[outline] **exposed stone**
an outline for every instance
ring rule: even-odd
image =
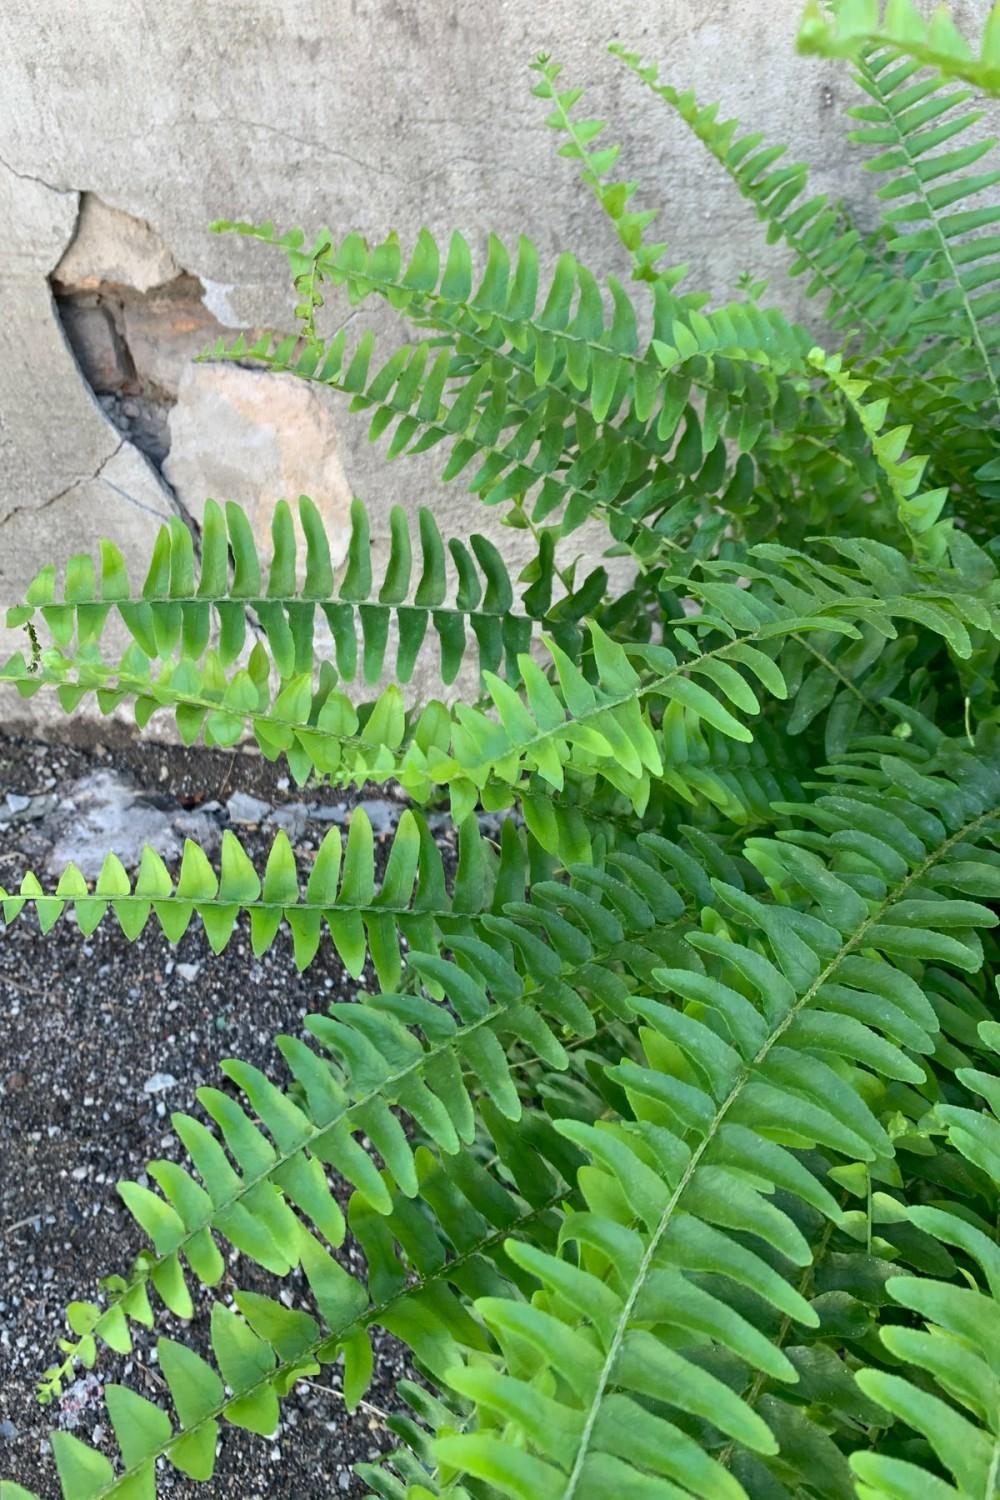
[[[125,336],[132,362],[140,381],[153,384],[175,397],[185,368],[222,332],[220,324],[194,291],[193,295],[176,295],[138,299],[125,303],[123,311]]]
[[[82,289],[96,289],[103,283],[126,285],[142,292],[170,281],[182,271],[167,247],[147,222],[109,206],[93,193],[83,192],[79,220],[75,237],[53,273],[55,281]]]
[[[125,385],[130,373],[127,354],[116,333],[113,319],[107,307],[69,305],[63,311],[63,324],[73,351],[89,384],[97,391],[110,392],[119,390]]]
[[[246,508],[263,557],[269,555],[271,516],[279,498],[294,502],[301,493],[310,495],[323,517],[335,559],[345,554],[349,533],[350,492],[342,465],[338,433],[330,408],[319,391],[293,376],[272,374],[231,365],[191,365],[182,376],[177,403],[170,416],[171,450],[163,468],[166,477],[190,513],[200,520],[207,496],[222,500],[233,499]]]
[[[110,848],[128,869],[138,868],[144,844],[152,845],[166,860],[178,861],[186,838],[194,839],[210,852],[219,846],[219,824],[201,811],[188,811],[169,797],[141,792],[132,783],[108,769],[90,773],[65,789],[57,808],[22,836],[24,853],[43,860],[51,874],[59,874],[71,862],[88,878],[95,879]]]
[[[177,1085],[177,1080],[172,1074],[164,1072],[156,1072],[146,1079],[143,1084],[143,1091],[149,1094],[157,1094],[173,1088]],[[178,965],[178,969],[183,966]]]
[[[269,822],[283,830],[293,843],[300,837],[305,830],[308,819],[308,810],[305,804],[298,802],[291,802],[274,809],[270,815]]]
[[[100,405],[119,432],[149,457],[156,466],[161,465],[169,449],[169,405],[164,401],[142,396],[127,396],[113,391],[99,395]]]
[[[236,792],[230,796],[226,804],[230,820],[238,824],[257,824],[267,817],[271,810],[271,806],[268,802],[243,792]]]

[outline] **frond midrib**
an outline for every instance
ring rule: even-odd
[[[247,724],[260,724],[280,730],[301,731],[332,742],[374,752],[382,747],[358,732],[347,736],[315,725],[262,712],[243,710],[192,692],[175,693],[169,685],[118,669],[106,663],[80,663],[69,657],[62,658],[65,668],[104,678],[103,682],[67,683],[64,677],[32,675],[27,671],[6,673],[0,680],[52,686],[67,685],[84,687],[86,691],[95,691],[100,686],[125,686],[139,696],[156,698],[160,707],[188,706],[242,718]],[[481,784],[498,760],[515,754],[522,755],[563,735],[575,724],[585,725],[609,711],[657,694],[673,680],[722,655],[732,647],[776,637],[780,616],[776,620],[702,652],[671,669],[625,691],[604,694],[594,707],[575,715],[563,704],[567,716],[560,724],[510,744],[501,757],[492,757],[471,765],[459,765],[456,772]],[[393,749],[396,770],[416,741],[412,734]],[[835,600],[837,611],[845,614],[852,599]],[[869,609],[879,601],[866,597],[860,601]],[[834,607],[834,601],[820,601],[822,610]]]
[[[275,1147],[274,1159],[261,1171],[251,1176],[241,1176],[239,1188],[221,1203],[212,1203],[211,1210],[192,1227],[185,1226],[185,1232],[168,1253],[143,1259],[139,1274],[133,1274],[125,1286],[116,1292],[93,1331],[100,1334],[100,1321],[126,1300],[130,1294],[150,1280],[154,1271],[170,1259],[184,1253],[185,1247],[206,1230],[225,1233],[217,1228],[219,1219],[250,1196],[256,1188],[274,1179],[283,1167],[303,1153],[311,1150],[318,1140],[386,1093],[412,1076],[419,1075],[439,1057],[449,1053],[465,1039],[486,1027],[492,1026],[526,1003],[530,1004],[535,991],[525,990],[508,1000],[494,1002],[488,1012],[474,1021],[466,1023],[442,1041],[430,1046],[405,1067],[387,1076],[362,1096],[352,1100],[334,1116],[321,1125],[309,1120],[309,1127],[295,1146],[283,1151]],[[619,943],[611,943],[603,951],[597,946],[581,964],[567,964],[561,972],[562,982],[571,983],[575,970],[608,961]],[[477,913],[455,913],[451,908],[439,914],[459,922],[477,922]],[[671,930],[683,918],[679,916],[671,921],[657,921],[656,931]],[[407,910],[406,914],[435,917],[438,913]]]

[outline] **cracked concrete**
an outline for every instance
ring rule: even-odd
[[[75,236],[79,195],[54,188],[40,176],[0,165],[0,222],[9,227],[0,277],[0,297],[8,313],[0,321],[0,597],[4,604],[19,598],[35,572],[45,564],[83,550],[93,552],[99,536],[112,532],[139,578],[160,524],[174,512],[168,489],[146,460],[112,427],[81,376],[55,312],[47,278]],[[21,716],[20,701],[8,693],[0,699],[0,713],[8,722]],[[20,633],[0,629],[0,657],[23,644]]]

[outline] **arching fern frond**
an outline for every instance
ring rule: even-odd
[[[958,1282],[895,1275],[886,1282],[886,1293],[912,1316],[904,1323],[887,1323],[878,1333],[886,1354],[885,1366],[860,1370],[856,1379],[866,1395],[883,1408],[894,1428],[920,1435],[903,1450],[898,1439],[894,1451],[855,1453],[851,1461],[866,1500],[922,1500],[924,1496],[993,1496],[1000,1485],[1000,1328],[1000,1255],[992,1222],[936,1205],[910,1207],[908,1217],[918,1230],[963,1256],[964,1279]],[[958,1080],[988,1104],[986,1109],[941,1102],[934,1111],[947,1130],[950,1143],[970,1164],[985,1187],[984,1208],[993,1211],[1000,1188],[1000,1026],[991,1019],[978,1025],[990,1069],[958,1068]],[[980,866],[982,880],[993,886],[993,866]],[[942,1466],[954,1485],[937,1477]]]
[[[220,873],[216,873],[200,845],[188,839],[176,882],[155,850],[146,845],[134,884],[114,852],[109,853],[92,892],[76,867],[70,864],[51,893],[45,893],[35,874],[26,873],[16,896],[0,890],[4,919],[9,925],[28,904],[37,911],[42,932],[49,932],[67,907],[73,910],[79,931],[87,937],[111,911],[128,940],[135,940],[154,916],[170,942],[178,943],[195,915],[200,919],[213,952],[222,952],[231,940],[239,914],[249,915],[252,949],[258,956],[272,945],[283,922],[291,929],[296,967],[304,970],[315,958],[325,931],[350,975],[359,977],[369,954],[380,982],[388,991],[397,987],[403,972],[403,947],[438,951],[447,939],[468,930],[468,919],[489,910],[495,885],[523,896],[528,861],[512,827],[502,841],[499,861],[471,817],[460,829],[460,853],[453,893],[447,893],[443,858],[423,819],[407,808],[402,814],[376,891],[376,855],[372,826],[362,807],[353,812],[346,842],[337,828],[324,836],[303,884],[291,845],[283,830],[275,836],[261,877],[231,829],[223,830]]]
[[[923,444],[936,435],[938,444],[952,448],[962,468],[976,474],[984,493],[994,498],[996,446],[990,430],[1000,412],[1000,345],[995,316],[1000,265],[1000,240],[994,231],[1000,220],[1000,209],[990,204],[969,208],[965,203],[1000,182],[999,169],[974,170],[996,142],[973,134],[966,145],[959,143],[981,116],[968,108],[970,90],[950,87],[942,74],[921,74],[919,63],[902,59],[897,51],[866,47],[856,58],[856,80],[871,101],[850,111],[860,124],[850,137],[873,153],[867,167],[887,177],[877,194],[887,206],[882,217],[890,250],[906,259],[908,275],[919,295],[908,329],[907,361],[921,376],[934,376],[934,388],[913,387],[913,398],[925,409],[918,426]],[[984,414],[980,422],[969,420],[974,411]]]
[[[75,707],[90,690],[105,713],[132,698],[141,725],[160,707],[171,708],[187,744],[203,733],[206,743],[233,744],[249,726],[268,759],[283,754],[300,783],[314,772],[341,784],[396,779],[419,801],[426,801],[436,785],[449,787],[456,821],[462,822],[490,781],[509,787],[508,797],[533,772],[558,791],[568,769],[599,775],[624,792],[641,812],[663,760],[648,718],[648,705],[681,701],[695,717],[738,740],[749,742],[753,733],[730,711],[757,714],[761,706],[750,680],[771,691],[776,678],[759,646],[813,629],[857,635],[849,600],[834,600],[834,612],[809,612],[762,600],[751,603],[740,589],[732,589],[733,625],[722,615],[700,616],[673,630],[674,646],[640,645],[627,652],[591,621],[589,629],[593,682],[553,640],[546,641],[555,683],[528,654],[519,658],[524,697],[494,674],[485,674],[486,694],[495,717],[469,706],[432,703],[414,720],[406,714],[399,689],[392,684],[361,714],[339,690],[321,683],[316,690],[306,674],[290,679],[272,699],[268,682],[243,669],[228,679],[213,653],[200,665],[185,658],[158,671],[134,644],[116,667],[104,663],[90,645],[71,655],[52,650],[31,666],[17,653],[0,673],[29,698],[47,684],[56,687],[64,708]]]
[[[157,1360],[176,1415],[117,1384],[104,1388],[112,1427],[121,1451],[121,1468],[69,1432],[53,1432],[52,1446],[66,1500],[156,1495],[158,1471],[165,1461],[188,1478],[203,1481],[212,1477],[221,1422],[266,1436],[279,1424],[280,1402],[298,1381],[343,1358],[345,1394],[352,1408],[363,1394],[371,1376],[370,1327],[384,1326],[407,1344],[427,1371],[441,1373],[461,1340],[484,1343],[460,1300],[469,1282],[488,1280],[497,1289],[513,1284],[501,1250],[505,1237],[542,1226],[565,1191],[577,1157],[541,1116],[525,1131],[543,1157],[530,1174],[517,1170],[515,1187],[469,1153],[444,1164],[422,1147],[413,1158],[423,1197],[437,1206],[416,1234],[412,1211],[374,1175],[374,1183],[390,1203],[383,1211],[388,1239],[367,1234],[361,1221],[371,1214],[371,1204],[358,1193],[351,1201],[351,1219],[365,1236],[368,1283],[345,1270],[316,1235],[292,1218],[289,1247],[307,1280],[309,1309],[239,1290],[231,1307],[218,1300],[212,1305],[210,1361],[168,1337],[156,1344]],[[81,1329],[94,1320],[97,1308],[77,1303],[73,1313]],[[494,1146],[501,1167],[507,1168],[511,1141],[500,1132]],[[114,1338],[116,1348],[131,1347],[123,1321]],[[405,1270],[392,1245],[396,1235],[406,1245]],[[134,1302],[138,1322],[151,1322],[151,1312]]]
[[[372,868],[366,833],[347,849],[340,905],[335,908],[291,900],[295,869],[280,835],[268,866],[272,881],[284,886],[259,903],[243,890],[255,948],[272,940],[282,915],[291,925],[301,960],[312,958],[324,919],[343,958],[358,972],[365,957],[365,931],[387,991],[312,1017],[305,1023],[320,1052],[289,1036],[278,1043],[295,1083],[287,1092],[273,1087],[262,1073],[233,1059],[224,1070],[247,1103],[209,1088],[198,1097],[224,1139],[222,1143],[192,1116],[174,1115],[173,1124],[197,1173],[166,1162],[149,1168],[160,1195],[130,1183],[121,1188],[126,1204],[154,1247],[140,1256],[127,1280],[117,1280],[108,1307],[72,1314],[92,1343],[67,1346],[67,1360],[46,1379],[45,1394],[52,1395],[97,1339],[118,1349],[131,1319],[147,1320],[149,1287],[179,1316],[192,1305],[183,1267],[202,1285],[213,1285],[222,1267],[214,1235],[276,1275],[294,1267],[297,1215],[304,1215],[335,1247],[343,1241],[343,1220],[323,1175],[328,1164],[357,1188],[379,1214],[391,1213],[390,1199],[359,1137],[379,1153],[391,1184],[411,1198],[418,1192],[413,1153],[400,1117],[448,1156],[469,1150],[475,1128],[474,1097],[485,1095],[504,1119],[521,1120],[518,1065],[540,1057],[556,1073],[567,1065],[566,1045],[593,1037],[597,1022],[627,1017],[629,995],[663,963],[683,960],[680,933],[706,889],[690,851],[659,838],[610,857],[604,869],[575,865],[566,881],[535,879],[527,901],[525,850],[510,824],[496,872],[486,870],[482,842],[466,824],[452,896],[447,898],[440,857],[431,841],[423,845],[417,899],[405,905],[416,853],[413,825],[399,830],[378,897],[371,896]],[[189,891],[182,896],[162,894],[155,907],[169,937],[197,910],[211,935],[230,931],[235,909]],[[134,936],[148,904],[122,894],[111,900],[128,936]],[[12,917],[31,900],[48,926],[62,902],[31,894],[3,902]],[[75,902],[81,927],[91,931],[106,903],[90,897]],[[406,992],[401,992],[397,929],[408,942]],[[737,866],[719,856],[720,869],[741,885]]]
[[[891,276],[884,264],[871,254],[863,234],[849,221],[842,205],[831,203],[828,193],[808,196],[809,170],[805,163],[786,163],[787,147],[767,145],[759,132],[740,134],[737,119],[719,120],[719,104],[700,105],[694,94],[659,81],[659,68],[643,62],[640,55],[613,44],[610,50],[658,97],[673,107],[753,206],[759,219],[767,226],[768,243],[783,239],[796,254],[789,275],[807,277],[806,296],[826,296],[824,313],[831,326],[850,341],[857,336],[865,351],[896,344],[906,326],[913,299],[905,279]]]
[[[863,403],[862,398],[870,388],[870,382],[858,378],[845,369],[841,355],[830,356],[817,347],[810,354],[810,362],[830,379],[858,417],[869,441],[902,525],[918,553],[932,561],[938,561],[945,555],[951,523],[939,521],[939,517],[949,495],[945,486],[921,491],[919,487],[928,461],[926,456],[914,455],[903,458],[911,432],[910,426],[897,426],[883,432],[888,403],[884,400]]]
[[[609,279],[613,311],[609,322],[596,278],[570,255],[561,256],[540,312],[537,251],[522,238],[516,262],[494,237],[482,281],[474,291],[470,249],[460,235],[453,236],[443,273],[438,246],[424,231],[405,270],[395,237],[370,250],[356,234],[334,248],[325,234],[306,255],[301,230],[278,236],[272,225],[217,225],[283,246],[295,270],[313,259],[323,276],[358,300],[378,294],[415,323],[447,338],[459,363],[453,367],[444,350],[429,366],[427,345],[403,346],[367,385],[372,343],[366,336],[349,362],[342,334],[326,346],[311,340],[297,353],[296,338],[214,348],[211,357],[253,358],[350,392],[360,407],[375,403],[374,436],[400,415],[389,454],[431,446],[448,435],[458,438],[446,476],[457,474],[476,456],[485,455],[469,486],[491,503],[522,495],[541,482],[534,514],[541,520],[573,492],[563,529],[573,530],[597,505],[613,506],[626,484],[638,488],[646,467],[666,458],[697,417],[691,401],[708,392],[711,439],[704,442],[704,454],[713,453],[720,431],[736,439],[744,451],[752,447],[783,388],[783,373],[802,370],[809,337],[774,311],[738,302],[708,313],[697,310],[702,298],[676,298],[666,277],[653,283],[653,341],[644,352],[639,347],[635,310],[621,285]],[[571,458],[565,480],[553,473],[562,454]],[[453,376],[460,381],[458,396],[446,397],[446,382]],[[500,448],[496,438],[509,426],[514,432]]]
[[[549,127],[569,137],[559,149],[559,155],[578,162],[581,176],[613,224],[619,239],[632,258],[634,279],[652,282],[663,279],[673,286],[683,279],[687,267],[656,268],[656,263],[664,255],[666,244],[646,244],[645,231],[657,217],[657,210],[636,211],[628,207],[638,185],[634,182],[608,181],[620,157],[620,146],[593,145],[606,129],[606,121],[574,118],[573,111],[583,94],[583,89],[561,90],[556,86],[563,67],[543,54],[532,64],[540,79],[532,91],[535,96],[551,103],[552,109],[545,122]],[[692,298],[692,306],[699,307],[702,298]]]

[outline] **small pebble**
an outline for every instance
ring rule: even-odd
[[[175,1087],[178,1080],[171,1074],[163,1072],[157,1072],[147,1078],[143,1085],[144,1092],[151,1094],[156,1094]]]
[[[231,822],[241,824],[255,824],[261,822],[271,811],[270,804],[260,799],[241,792],[236,792],[228,799],[226,806]]]

